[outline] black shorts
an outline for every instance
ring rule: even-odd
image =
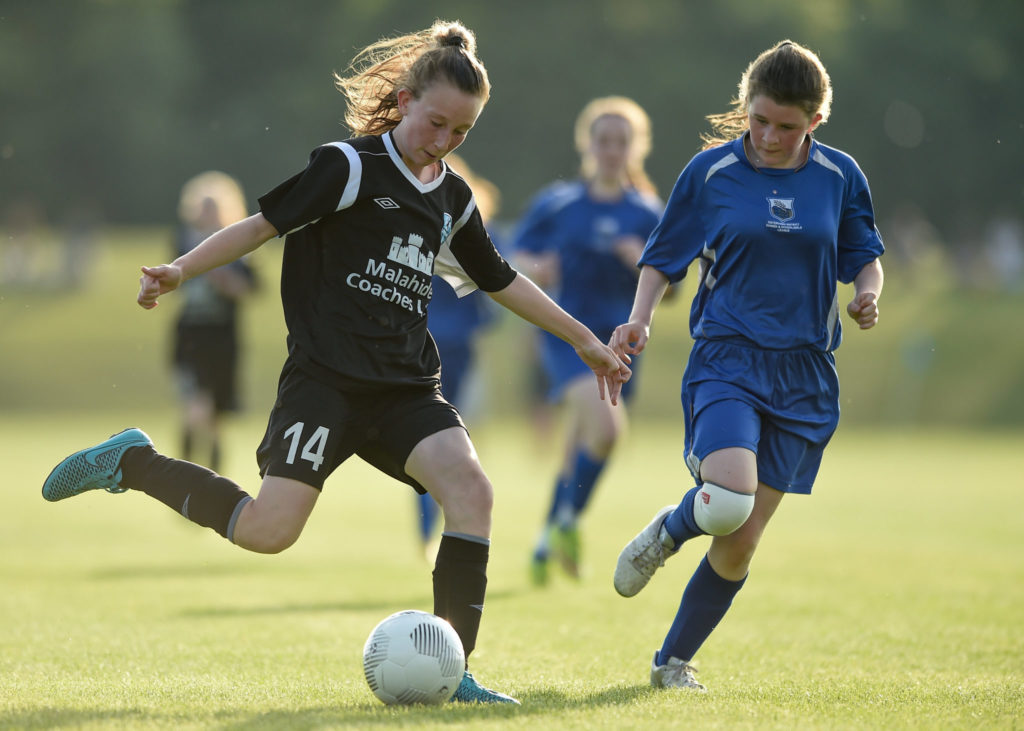
[[[237,340],[234,326],[201,326],[180,324],[176,327],[173,360],[175,373],[182,398],[187,399],[204,393],[211,398],[217,413],[233,411],[238,409],[237,386],[237,369],[238,353]]]
[[[426,437],[448,428],[465,426],[457,409],[443,398],[438,387],[401,387],[363,392],[345,392],[324,384],[305,373],[289,357],[282,370],[277,397],[264,438],[256,453],[261,476],[269,475],[295,479],[321,490],[325,479],[353,453],[386,474],[408,484],[422,494],[426,489],[404,472],[404,466],[413,448]]]

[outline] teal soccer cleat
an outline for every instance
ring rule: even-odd
[[[47,501],[55,502],[90,490],[103,489],[114,494],[127,490],[119,484],[122,477],[120,465],[124,453],[132,447],[152,446],[152,442],[146,434],[137,428],[129,428],[92,447],[77,452],[66,458],[55,467],[47,478],[42,489],[43,496]]]
[[[481,685],[476,681],[471,673],[467,670],[464,674],[459,686],[450,702],[473,703],[499,703],[519,705],[519,701],[505,694],[487,688]]]

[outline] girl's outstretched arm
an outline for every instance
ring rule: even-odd
[[[154,267],[143,266],[137,303],[145,309],[156,307],[160,296],[177,288],[185,281],[210,270],[236,260],[256,249],[272,237],[278,235],[278,231],[267,221],[260,212],[230,225],[211,235],[200,244],[171,263]]]
[[[630,368],[607,346],[603,343],[585,326],[562,309],[528,278],[520,273],[508,286],[497,292],[487,293],[497,302],[522,318],[550,332],[573,346],[579,356],[595,373],[601,398],[608,397],[615,405],[622,386],[631,376]]]

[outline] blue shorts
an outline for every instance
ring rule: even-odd
[[[540,353],[542,363],[549,383],[548,400],[556,404],[561,400],[568,385],[583,375],[588,375],[593,379],[593,372],[581,359],[572,346],[559,338],[545,331],[541,333]],[[623,385],[621,394],[624,401],[628,400],[637,380],[637,367],[640,360],[639,356],[632,356],[630,367],[633,372],[633,377]],[[595,335],[606,344],[609,340],[613,331],[602,332],[594,330]]]
[[[743,447],[757,454],[758,481],[783,492],[810,494],[826,446],[837,426],[839,417],[838,379],[832,354],[809,350],[772,351],[733,342],[698,339],[694,344],[683,379],[681,397],[686,422],[685,451],[687,464],[698,483],[700,462],[712,452],[729,447]]]

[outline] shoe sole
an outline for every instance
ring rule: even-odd
[[[663,508],[659,511],[643,530],[627,543],[620,553],[616,566],[613,578],[613,584],[616,591],[620,596],[627,598],[634,597],[642,591],[650,581],[657,569],[649,577],[645,577],[632,566],[632,558],[623,559],[623,557],[627,549],[641,537],[652,525],[658,524],[659,530],[666,517],[678,506],[672,505]],[[624,574],[628,571],[645,579],[639,586],[634,588],[620,586],[621,581],[636,581],[632,575],[620,579],[620,574]],[[637,556],[639,552],[634,552],[633,559]]]

